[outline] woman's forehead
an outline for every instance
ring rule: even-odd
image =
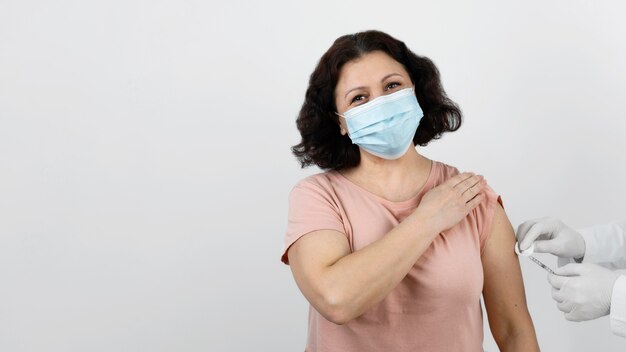
[[[357,59],[347,62],[341,69],[337,86],[337,90],[348,89],[354,86],[369,85],[379,81],[384,77],[392,73],[397,73],[403,76],[409,76],[401,63],[395,60],[387,54],[381,51],[375,51],[366,54]]]

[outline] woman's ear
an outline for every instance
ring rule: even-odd
[[[335,113],[337,116],[337,122],[340,128],[340,134],[345,136],[347,133],[346,129],[344,127],[344,116],[336,112]]]

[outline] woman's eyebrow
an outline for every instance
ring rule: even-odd
[[[393,76],[401,76],[402,78],[402,75],[398,73],[390,73],[382,78],[380,82],[382,83],[383,82],[389,78]],[[364,89],[367,87],[361,86],[350,89],[346,92],[344,98],[345,99],[350,92],[356,90],[360,89]]]
[[[385,76],[381,79],[381,83],[388,79],[389,78],[396,75],[402,77],[402,75],[398,73],[391,73]]]
[[[352,91],[361,89],[365,89],[365,87],[363,86],[358,86],[360,87],[356,87],[351,89],[347,91],[344,97],[344,99],[346,98],[348,94]]]

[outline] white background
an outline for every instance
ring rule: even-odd
[[[414,52],[430,57],[439,67],[447,94],[461,106],[465,119],[462,129],[418,150],[428,157],[483,174],[502,197],[513,226],[531,218],[552,214],[577,228],[626,217],[626,113],[626,6],[620,1],[429,2],[307,1],[210,2],[204,1],[0,1],[0,351],[300,351],[304,348],[308,305],[293,282],[289,268],[279,262],[286,223],[287,193],[298,180],[319,169],[301,170],[288,149],[300,140],[294,123],[309,77],[319,58],[338,36],[366,29],[381,29],[406,42]],[[608,318],[582,323],[567,322],[552,302],[544,271],[522,258],[528,303],[543,351],[625,351],[626,340],[611,335]],[[487,328],[484,348],[497,351]],[[555,259],[542,256],[552,267]]]

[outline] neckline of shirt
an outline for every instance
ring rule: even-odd
[[[392,201],[375,194],[361,186],[355,183],[337,171],[332,171],[338,179],[343,180],[343,183],[349,184],[349,187],[354,188],[362,193],[364,193],[378,201],[390,207],[400,210],[417,206],[418,202],[430,187],[434,181],[435,176],[439,168],[439,162],[431,159],[431,165],[429,173],[426,180],[418,192],[407,200],[401,201]]]

